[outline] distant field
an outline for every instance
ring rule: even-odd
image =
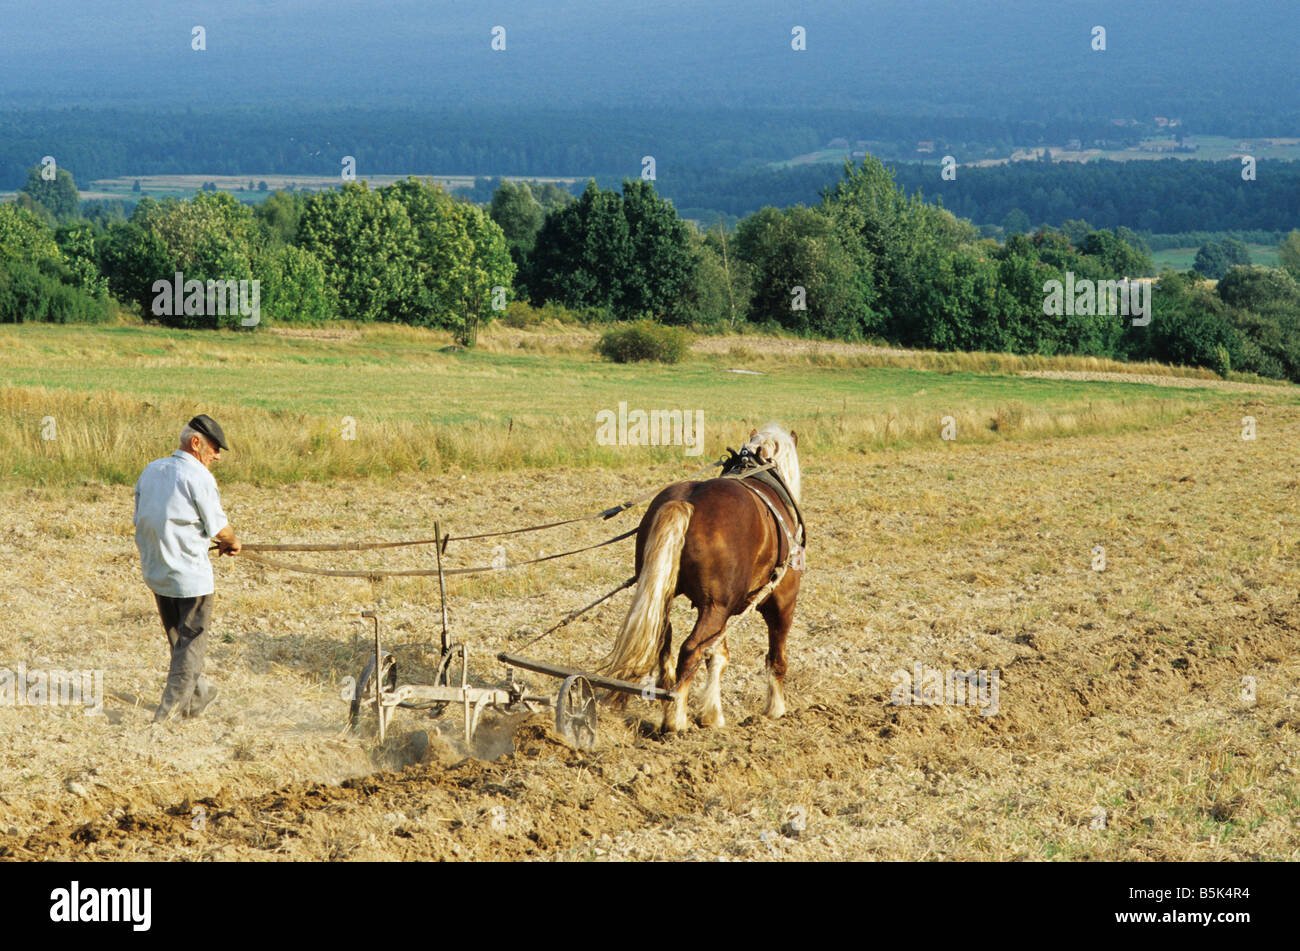
[[[257,198],[273,191],[287,189],[316,191],[339,186],[342,182],[341,176],[267,174],[252,173],[240,176],[191,174],[124,176],[93,181],[87,190],[80,192],[83,199],[139,198],[145,195],[156,198],[174,197],[185,198],[199,192],[205,183],[212,182],[218,190],[230,192],[242,198]],[[357,174],[357,180],[365,180],[373,187],[381,187],[406,178],[410,174],[422,178],[429,178],[448,189],[473,186],[477,178],[485,176],[408,173],[404,174]],[[509,181],[537,181],[568,185],[578,181],[580,177],[502,176]],[[265,192],[258,190],[262,181],[268,186]],[[134,184],[138,181],[141,189],[134,192]]]
[[[847,149],[822,149],[786,160],[769,163],[769,168],[782,169],[803,165],[818,164],[842,164],[845,159],[849,158],[851,152]]]
[[[1192,267],[1199,247],[1160,250],[1152,253],[1152,258],[1158,270],[1167,267],[1177,270],[1187,270]],[[1279,266],[1278,250],[1276,246],[1251,244],[1249,248],[1252,264],[1274,267]]]
[[[1199,135],[1189,137],[1196,146],[1193,152],[1174,151],[1178,144],[1175,138],[1151,138],[1143,140],[1138,146],[1121,149],[1069,149],[1063,144],[1017,147],[1007,156],[966,161],[958,154],[959,164],[972,167],[988,167],[1020,161],[1036,161],[1045,149],[1050,149],[1054,160],[1082,162],[1098,159],[1117,161],[1135,161],[1171,158],[1219,161],[1248,154],[1257,159],[1300,160],[1300,138],[1260,138],[1248,139]],[[851,154],[849,149],[822,149],[768,165],[772,168],[785,168],[807,164],[828,163],[840,164]],[[937,148],[932,152],[904,157],[908,161],[939,162],[944,152]]]

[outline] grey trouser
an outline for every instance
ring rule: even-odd
[[[172,598],[154,594],[171,651],[170,669],[161,702],[154,717],[155,722],[166,719],[176,711],[188,717],[192,700],[201,701],[208,696],[213,688],[202,675],[214,597],[212,594],[191,598]]]

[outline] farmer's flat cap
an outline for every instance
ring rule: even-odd
[[[213,441],[221,449],[229,452],[230,448],[227,443],[222,429],[218,423],[206,414],[199,414],[189,421],[188,426]]]

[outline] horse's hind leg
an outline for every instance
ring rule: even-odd
[[[657,686],[666,690],[672,690],[674,682],[674,674],[672,664],[672,624],[665,619],[660,650],[658,657],[658,677]]]
[[[768,679],[768,690],[763,714],[773,719],[782,717],[786,710],[783,692],[783,683],[787,668],[785,647],[794,612],[795,598],[793,594],[782,597],[779,587],[758,609],[768,626],[769,638],[769,650],[766,660]]]
[[[722,709],[720,694],[720,677],[730,661],[725,634],[717,640],[708,660],[708,680],[703,700],[701,722],[705,727],[718,728],[725,726],[725,720]]]
[[[665,701],[663,731],[683,731],[689,727],[686,711],[690,683],[699,664],[703,661],[710,644],[723,633],[728,615],[726,607],[717,604],[701,609],[691,634],[683,644],[678,657],[675,688],[676,700]]]

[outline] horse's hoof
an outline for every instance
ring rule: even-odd
[[[706,713],[701,716],[701,725],[707,728],[716,729],[725,727],[726,723],[725,718],[722,712],[718,711],[717,713],[711,716]]]
[[[685,716],[679,717],[673,717],[665,718],[661,727],[662,734],[677,733],[682,733],[689,729],[690,725],[688,720]]]

